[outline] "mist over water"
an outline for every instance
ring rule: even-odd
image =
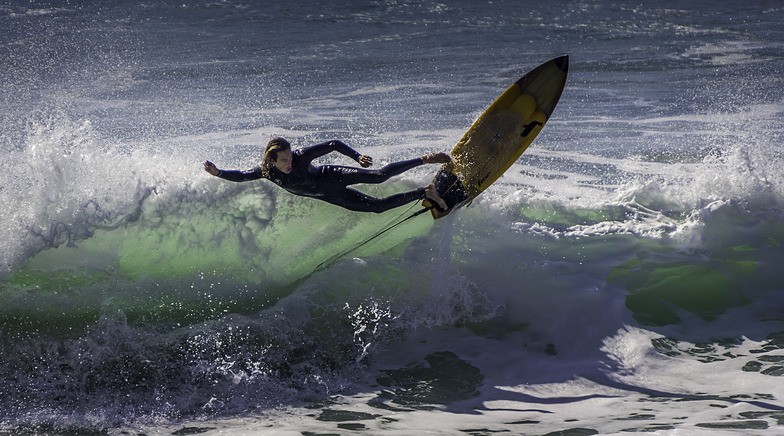
[[[558,2],[533,6],[511,2],[379,2],[255,4],[236,2],[165,2],[86,6],[60,2],[0,5],[0,300],[0,432],[161,434],[294,432],[307,433],[513,432],[521,434],[655,432],[778,434],[784,414],[781,272],[784,239],[782,149],[784,110],[782,8],[768,2],[666,3],[630,7],[604,3]],[[257,166],[269,138],[284,135],[296,148],[338,138],[374,159],[376,166],[452,148],[476,117],[507,87],[534,66],[566,52],[571,56],[567,87],[547,126],[517,163],[470,206],[437,221],[421,215],[356,250],[352,248],[419,209],[416,203],[380,215],[354,213],[316,200],[294,197],[264,181],[236,184],[209,177],[200,166],[207,158],[226,170]],[[422,166],[379,186],[361,186],[361,191],[382,196],[421,186],[432,179],[436,166]],[[352,164],[335,154],[319,163]]]

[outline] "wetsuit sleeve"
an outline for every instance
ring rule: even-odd
[[[261,178],[265,178],[262,173],[261,168],[258,167],[248,171],[224,170],[219,170],[217,177],[234,182],[243,182],[261,179]]]
[[[334,140],[303,148],[299,150],[300,158],[301,159],[308,163],[313,160],[334,151],[338,152],[353,159],[358,162],[361,154],[343,142],[338,140]]]

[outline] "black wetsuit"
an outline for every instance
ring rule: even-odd
[[[358,161],[361,154],[342,142],[336,140],[292,151],[292,170],[288,175],[273,167],[268,175],[264,175],[260,166],[248,171],[219,171],[217,176],[230,181],[241,182],[256,180],[264,178],[272,181],[292,194],[315,198],[355,211],[379,213],[426,197],[424,188],[394,195],[381,199],[366,195],[346,186],[361,183],[375,184],[383,182],[394,176],[423,164],[420,158],[390,164],[378,170],[370,170],[344,166],[328,165],[316,167],[311,162],[315,159],[334,151],[341,153]]]

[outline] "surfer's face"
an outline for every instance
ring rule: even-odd
[[[273,161],[274,166],[280,171],[288,175],[292,170],[292,154],[291,150],[282,150],[277,153],[277,159]]]

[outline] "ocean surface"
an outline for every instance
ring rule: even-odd
[[[778,1],[414,1],[212,0],[85,2],[0,0],[0,435],[258,435],[395,434],[399,435],[782,434],[784,427],[784,5]],[[416,203],[381,214],[354,213],[316,200],[295,197],[265,181],[235,184],[209,176],[201,166],[208,159],[227,170],[256,167],[268,140],[281,135],[298,147],[338,138],[382,164],[451,149],[475,119],[503,90],[536,65],[563,54],[571,56],[567,86],[550,120],[528,151],[474,203],[436,221],[422,214],[356,250],[356,245],[421,208]],[[438,167],[429,164],[362,191],[375,195],[390,194],[429,184]],[[335,153],[319,163],[353,164]]]

